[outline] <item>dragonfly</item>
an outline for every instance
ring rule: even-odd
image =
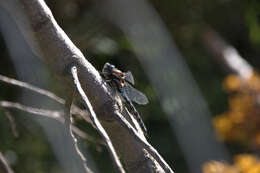
[[[123,72],[115,67],[115,66],[109,63],[105,63],[101,73],[105,80],[114,86],[121,95],[123,99],[127,104],[130,109],[130,112],[134,115],[136,119],[143,131],[146,136],[147,136],[147,129],[138,112],[134,106],[133,103],[134,102],[138,104],[143,105],[147,104],[149,102],[145,94],[144,94],[133,87],[134,83],[134,79],[132,74],[130,71],[126,72]]]

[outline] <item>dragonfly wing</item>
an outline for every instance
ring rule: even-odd
[[[125,80],[131,84],[134,85],[134,79],[132,73],[129,71],[125,73]]]
[[[148,103],[149,102],[146,96],[141,92],[137,90],[129,85],[128,84],[125,88],[125,91],[129,99],[137,103],[138,104],[144,105]]]

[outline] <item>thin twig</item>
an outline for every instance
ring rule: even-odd
[[[63,113],[62,111],[50,110],[35,108],[23,105],[19,103],[12,102],[6,101],[0,101],[0,107],[7,108],[12,108],[16,109],[29,113],[37,115],[40,115],[45,117],[52,118],[59,121],[59,122],[64,123]],[[85,139],[94,143],[105,145],[103,142],[104,141],[98,141],[96,140],[92,137],[88,135],[75,126],[72,126],[72,130],[80,137],[83,139]]]
[[[2,153],[0,151],[0,167],[3,167],[7,173],[14,173],[13,169],[9,166],[8,162]]]
[[[86,133],[81,130],[76,126],[73,125],[72,128],[73,132],[78,136],[83,139],[85,139],[89,141],[98,145],[102,145],[104,146],[106,145],[102,140],[96,139],[91,136],[90,136]]]
[[[0,74],[0,81],[23,88],[30,90],[45,96],[49,97],[49,98],[54,100],[61,104],[65,104],[65,100],[59,97],[53,93],[47,90],[45,90],[35,86],[28,83],[17,80],[6,76],[4,76]],[[91,123],[91,120],[85,117],[88,117],[88,112],[85,110],[83,110],[76,106],[77,105],[72,104],[71,111],[72,114],[78,114],[82,117],[88,122]]]
[[[12,132],[15,137],[18,137],[19,135],[16,125],[15,119],[14,118],[10,112],[11,111],[9,111],[6,109],[4,109],[4,112],[10,123]]]
[[[71,69],[71,72],[73,77],[74,83],[76,86],[77,90],[84,101],[84,104],[85,102],[87,108],[90,113],[90,117],[94,124],[97,128],[99,133],[102,135],[106,142],[109,149],[111,155],[118,169],[121,173],[125,173],[125,171],[120,161],[118,156],[117,155],[112,143],[108,135],[105,130],[102,126],[97,117],[86,95],[82,88],[78,78],[77,69],[74,65]]]
[[[78,145],[78,141],[76,137],[73,133],[72,128],[72,119],[70,111],[72,103],[73,97],[73,95],[70,95],[72,96],[67,99],[66,98],[65,107],[65,113],[64,117],[65,123],[64,121],[65,127],[66,131],[67,129],[67,134],[69,134],[72,139],[74,147],[76,151],[76,152],[80,158],[83,163],[83,165],[85,169],[86,173],[93,173],[93,171],[89,169],[87,165],[87,161],[84,155],[81,151]]]
[[[64,100],[53,93],[43,89],[39,88],[27,83],[19,81],[18,80],[7,77],[0,74],[0,80],[7,83],[18,86],[31,90],[40,94],[48,97],[58,102],[59,103],[64,104],[65,102]]]
[[[62,117],[61,118],[61,114],[64,114],[60,111],[50,110],[36,108],[25,106],[19,103],[12,102],[6,101],[0,101],[0,106],[6,108],[14,108],[30,113],[39,115],[51,118],[53,118],[59,121],[64,121]]]

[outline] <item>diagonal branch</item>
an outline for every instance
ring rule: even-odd
[[[3,168],[5,172],[6,170],[6,173],[14,173],[14,172],[10,166],[9,165],[3,154],[0,152],[0,172]]]
[[[0,101],[0,107],[9,108],[14,108],[30,113],[39,115],[44,116],[49,118],[53,118],[57,120],[62,122],[63,121],[64,121],[62,117],[61,116],[62,112],[60,111],[49,110],[36,108],[25,106],[19,103],[15,103],[6,101]]]
[[[0,81],[16,86],[30,90],[40,94],[44,96],[46,96],[58,102],[59,103],[64,105],[65,104],[65,100],[59,97],[53,93],[47,90],[45,90],[35,86],[28,83],[17,80],[0,74]],[[71,109],[71,113],[74,114],[78,114],[82,117],[88,122],[91,123],[90,119],[86,117],[88,117],[88,112],[85,110],[80,109],[79,107],[73,104],[72,103]]]
[[[10,112],[6,109],[4,109],[4,112],[10,123],[12,132],[14,133],[12,134],[16,137],[20,136],[19,135],[16,124],[15,120]]]
[[[28,89],[40,94],[48,97],[58,102],[59,103],[63,104],[66,102],[63,99],[57,96],[53,93],[48,91],[34,86],[25,82],[19,81],[18,80],[7,77],[0,74],[0,80],[7,83],[18,86],[24,88]]]
[[[0,101],[0,107],[5,108],[11,108],[15,109],[29,113],[36,115],[38,115],[54,119],[64,124],[63,111],[50,110],[35,108],[23,105],[19,103],[12,102],[6,101]],[[76,126],[72,126],[72,130],[80,137],[83,139],[85,139],[94,143],[104,145],[103,141],[98,141],[81,130],[77,127]]]
[[[118,156],[117,155],[112,143],[108,135],[105,130],[102,126],[97,117],[88,99],[82,88],[78,78],[77,69],[74,65],[71,69],[71,72],[73,77],[74,83],[77,89],[85,104],[90,113],[90,117],[94,124],[97,128],[98,132],[102,135],[106,142],[110,153],[118,169],[121,173],[125,173],[125,171],[120,161]]]
[[[67,134],[69,134],[72,139],[73,145],[77,154],[81,160],[84,168],[86,172],[87,173],[93,173],[93,171],[89,169],[87,165],[87,161],[84,155],[80,149],[78,145],[78,141],[76,137],[73,132],[72,127],[72,120],[71,113],[70,111],[73,99],[73,95],[75,94],[72,94],[71,97],[67,98],[65,103],[65,107],[64,122],[65,128],[67,132]]]
[[[205,45],[205,46],[211,54],[213,54],[216,59],[222,63],[221,65],[224,65],[225,69],[230,72],[233,73],[237,74],[241,79],[246,80],[247,80],[252,76],[253,72],[253,68],[239,53],[233,46],[229,44],[216,32],[212,29],[210,28],[206,28],[206,29],[202,34],[202,38]]]

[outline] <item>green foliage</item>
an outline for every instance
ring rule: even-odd
[[[260,12],[260,5],[259,1],[251,1],[248,6],[246,11],[245,18],[248,26],[249,32],[249,36],[251,41],[255,44],[259,45],[260,41],[260,26],[259,22]]]

